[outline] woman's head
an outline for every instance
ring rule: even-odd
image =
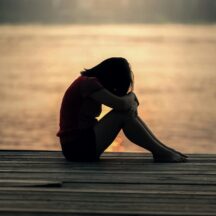
[[[86,69],[80,73],[83,74],[81,75],[92,77],[97,77],[100,82],[103,86],[114,94],[118,95],[119,96],[124,96],[128,92],[129,88],[133,89],[133,74],[131,70],[130,66],[127,60],[121,57],[113,57],[105,60],[100,63],[94,67],[90,69]]]

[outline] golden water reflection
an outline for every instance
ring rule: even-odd
[[[216,49],[216,25],[210,25],[123,25],[106,25],[94,26],[90,25],[58,26],[0,26],[0,50],[1,54],[0,63],[1,78],[0,83],[0,95],[1,99],[0,116],[1,120],[0,129],[0,149],[59,149],[59,143],[55,134],[58,129],[59,110],[62,97],[66,88],[79,74],[80,70],[93,66],[102,60],[111,56],[123,56],[130,62],[135,75],[135,91],[140,101],[139,114],[156,135],[165,143],[184,152],[207,152],[216,153],[216,135],[214,129],[216,125],[215,117],[216,93],[216,63],[215,59]],[[121,132],[119,136],[107,151],[144,151],[130,142]],[[107,113],[106,109],[103,114]]]

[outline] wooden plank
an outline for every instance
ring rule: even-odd
[[[20,187],[28,187],[32,186],[37,187],[60,187],[62,186],[62,182],[60,181],[44,180],[34,180],[12,179],[5,179],[7,180],[0,179],[0,183],[1,187],[11,186],[12,188],[13,186]],[[2,190],[2,188],[0,188],[0,193]]]
[[[203,206],[199,209],[205,209],[207,210],[206,206],[210,207],[211,205],[211,212],[215,212],[216,213],[215,207],[215,203],[212,197],[209,201],[205,198],[201,199],[192,199],[186,198],[182,199],[177,197],[175,198],[165,198],[157,199],[147,196],[144,198],[131,198],[130,195],[127,199],[124,195],[123,198],[110,197],[106,197],[106,195],[98,197],[87,196],[87,197],[82,196],[78,197],[70,196],[65,195],[60,198],[54,195],[51,195],[54,197],[49,197],[47,196],[40,199],[40,195],[36,196],[37,195],[33,195],[29,197],[24,195],[15,195],[14,199],[10,198],[10,196],[1,197],[0,202],[1,202],[0,207],[8,206],[14,207],[18,207],[19,205],[23,205],[27,202],[30,206],[34,203],[40,202],[47,202],[47,204],[52,203],[58,203],[62,205],[67,205],[68,203],[72,204],[76,204],[91,203],[92,205],[96,205],[99,203],[103,203],[104,205],[110,203],[116,203],[124,205],[131,205],[132,202],[139,206],[144,205],[146,205],[154,203],[155,207],[156,208],[157,208],[162,205],[172,206],[179,205],[180,202],[182,206],[184,205],[191,206],[191,208],[197,208],[195,207],[200,205]],[[19,198],[19,201],[15,200]],[[10,203],[14,203],[11,206]]]
[[[132,184],[94,184],[82,183],[84,184],[78,183],[68,183],[70,187],[64,183],[61,185],[49,185],[47,186],[39,183],[25,184],[25,182],[21,184],[18,181],[18,184],[12,183],[14,184],[1,184],[0,191],[24,191],[25,187],[27,191],[48,191],[83,192],[92,192],[103,193],[107,192],[118,193],[131,193],[154,194],[188,194],[211,195],[215,195],[216,191],[216,186],[203,185],[201,188],[199,185],[177,185],[173,184],[169,185],[162,185],[158,184],[153,185],[149,184],[138,184],[140,185]]]
[[[20,201],[48,201],[46,200],[53,201],[58,201],[62,202],[66,201],[71,202],[102,202],[106,203],[108,202],[129,203],[133,202],[140,203],[164,203],[169,205],[174,204],[181,202],[181,204],[185,203],[186,204],[203,204],[201,205],[208,204],[216,205],[215,194],[166,194],[160,193],[162,194],[148,193],[119,193],[105,192],[101,193],[95,192],[63,191],[22,191],[18,191],[1,191],[0,198],[0,202],[5,201],[3,202]]]
[[[119,184],[118,183],[118,187],[113,187],[116,185],[110,184],[110,187],[107,187],[107,184],[104,184],[99,187],[95,184],[81,184],[77,183],[79,184],[75,184],[76,186],[68,188],[67,187],[63,187],[63,184],[61,185],[62,187],[57,186],[49,187],[42,187],[46,185],[33,184],[28,187],[17,185],[17,187],[11,187],[11,185],[10,185],[6,187],[0,187],[0,191],[3,192],[18,193],[23,192],[38,192],[47,193],[52,192],[71,193],[75,192],[86,193],[102,193],[100,194],[106,193],[137,194],[154,194],[158,195],[162,194],[183,195],[208,195],[215,196],[216,194],[216,187],[208,186],[207,186],[200,188],[200,186],[194,187],[191,190],[191,185],[188,185],[188,187],[184,186],[176,187],[173,185],[154,185],[156,186],[148,185],[140,185],[143,187],[138,187],[136,185],[129,185],[129,184],[123,187],[120,186],[124,186]],[[130,187],[132,186],[136,186],[136,187]]]
[[[94,202],[88,201],[89,202],[63,201],[48,201],[50,200],[44,201],[45,200],[39,201],[31,201],[27,200],[23,201],[13,201],[9,203],[2,200],[0,204],[0,212],[2,208],[13,208],[20,209],[18,208],[27,209],[36,209],[34,210],[45,209],[60,210],[64,213],[64,209],[68,209],[75,210],[78,212],[92,212],[105,211],[109,213],[110,211],[115,212],[134,212],[134,213],[142,211],[151,211],[158,212],[162,211],[171,212],[198,212],[215,213],[215,204],[206,204],[202,205],[198,204],[186,203],[175,203],[175,205],[172,203],[153,203],[155,202],[148,203],[142,202],[138,203],[134,202],[103,202],[103,200],[98,203],[98,201]]]
[[[190,211],[186,212],[164,211],[157,212],[153,211],[135,211],[137,212],[131,211],[112,211],[110,210],[109,212],[105,211],[93,211],[95,212],[89,211],[82,211],[82,212],[72,209],[56,210],[55,208],[54,210],[50,209],[28,209],[16,208],[12,209],[8,208],[1,208],[0,210],[1,216],[14,216],[15,213],[16,215],[17,216],[46,216],[53,216],[57,215],[57,216],[61,215],[66,216],[66,215],[87,216],[110,216],[117,215],[140,216],[215,216],[215,213],[207,212],[194,212]]]
[[[32,169],[30,170],[38,169],[45,170],[43,169],[48,169],[53,170],[51,169],[62,170],[94,170],[99,172],[102,171],[137,171],[172,171],[200,171],[200,173],[204,173],[207,171],[215,171],[216,169],[216,162],[215,164],[207,165],[190,163],[184,164],[160,164],[156,163],[140,164],[134,164],[132,165],[125,162],[123,163],[113,164],[112,161],[107,162],[93,163],[75,163],[71,162],[59,163],[58,162],[54,163],[31,163],[27,162],[23,163],[18,163],[11,161],[13,162],[1,163],[0,164],[0,169],[2,170],[13,169]]]
[[[155,165],[126,165],[128,164],[120,165],[104,164],[99,166],[91,164],[83,165],[85,164],[53,164],[55,163],[49,164],[20,164],[8,164],[4,166],[2,164],[0,167],[2,173],[12,172],[16,171],[17,172],[32,172],[40,172],[42,173],[47,171],[52,173],[59,172],[68,173],[73,172],[79,172],[81,173],[86,171],[86,173],[94,172],[98,172],[98,173],[102,172],[107,173],[113,172],[114,173],[149,173],[149,174],[153,173],[157,174],[162,173],[169,174],[176,173],[194,175],[192,174],[207,175],[215,175],[216,166],[212,165],[205,166],[199,165],[182,166],[178,166],[160,165],[159,164]]]
[[[96,169],[88,169],[76,167],[76,169],[66,168],[63,169],[59,168],[48,168],[50,167],[42,168],[35,168],[31,167],[27,168],[23,167],[11,168],[7,168],[3,167],[5,168],[0,168],[0,173],[12,173],[10,172],[17,173],[37,173],[41,174],[46,173],[55,173],[60,174],[71,173],[75,173],[83,175],[84,174],[94,174],[98,172],[105,174],[144,174],[149,175],[147,174],[162,175],[195,175],[212,176],[216,176],[216,171],[215,169],[209,170],[203,169],[201,173],[200,170],[184,170],[168,169],[170,168],[164,169],[157,169],[153,168],[148,169],[136,170],[119,169],[115,170],[114,169],[110,170]],[[159,173],[156,172],[159,171]]]
[[[13,208],[18,209],[23,209],[21,210],[27,209],[36,211],[40,212],[41,210],[46,211],[53,210],[51,211],[56,211],[60,210],[61,212],[65,212],[65,210],[71,210],[75,212],[84,213],[86,212],[97,213],[103,212],[116,214],[117,213],[126,214],[130,213],[135,213],[140,212],[138,213],[153,212],[157,213],[162,212],[174,212],[183,213],[190,212],[193,216],[193,213],[216,213],[215,204],[208,204],[200,205],[189,203],[190,204],[184,203],[175,203],[175,205],[167,203],[153,203],[155,202],[148,203],[142,202],[138,203],[130,201],[125,203],[119,202],[105,202],[101,201],[94,202],[88,201],[90,202],[60,201],[54,201],[50,202],[49,200],[45,201],[30,201],[26,200],[24,201],[14,201],[10,203],[6,201],[1,201],[0,206],[0,213],[4,208],[11,209]]]
[[[106,159],[102,160],[98,162],[90,162],[86,163],[82,162],[78,163],[79,162],[69,162],[63,159],[61,160],[55,160],[51,159],[43,160],[36,160],[38,159],[33,160],[29,160],[25,159],[27,160],[4,160],[0,161],[1,166],[3,166],[9,164],[13,165],[12,164],[16,165],[21,164],[19,165],[32,164],[39,164],[43,165],[56,164],[56,165],[60,164],[67,165],[71,164],[72,165],[76,165],[93,166],[93,165],[98,166],[102,166],[112,164],[112,166],[120,165],[123,166],[139,165],[144,167],[150,165],[158,166],[160,165],[161,167],[169,165],[171,167],[185,167],[185,170],[187,167],[194,166],[202,166],[200,167],[209,166],[216,167],[216,162],[212,161],[213,162],[207,161],[190,161],[186,163],[153,163],[152,159],[146,159],[138,160],[140,159],[134,160],[124,160],[118,159],[120,160]]]
[[[128,183],[123,184],[115,183],[116,184],[108,183],[104,183],[106,184],[100,183],[95,183],[91,184],[87,183],[82,183],[76,182],[78,183],[68,182],[64,182],[63,187],[68,189],[87,190],[91,190],[96,191],[100,190],[117,191],[139,191],[161,192],[159,191],[167,192],[169,191],[186,193],[187,192],[197,193],[198,192],[207,192],[211,191],[215,193],[216,189],[215,185],[205,185],[199,186],[201,185],[185,184],[181,185],[171,184],[159,184],[161,183],[155,184],[150,184],[152,183],[146,184],[126,184]]]
[[[58,165],[54,166],[50,165],[51,166],[35,165],[30,165],[28,164],[24,166],[12,166],[0,167],[1,172],[11,172],[15,171],[20,172],[30,172],[32,169],[32,172],[40,172],[42,173],[47,171],[48,172],[57,173],[78,172],[82,173],[83,172],[89,173],[94,172],[117,173],[115,172],[123,173],[127,172],[128,173],[144,173],[149,174],[153,173],[170,174],[187,174],[192,175],[196,174],[203,175],[215,175],[215,172],[216,168],[211,166],[207,167],[203,167],[199,168],[198,166],[192,167],[194,166],[187,167],[187,170],[183,167],[168,167],[170,166],[163,167],[145,166],[147,167],[139,166],[130,167],[128,166],[119,166],[101,167],[93,166],[95,167],[85,166],[87,167],[81,166],[83,167],[77,166],[66,166]]]
[[[100,183],[121,183],[144,184],[148,183],[155,184],[192,184],[207,185],[205,184],[212,185],[216,185],[216,176],[211,175],[207,177],[202,175],[174,175],[170,174],[164,175],[157,174],[153,175],[146,175],[142,173],[138,175],[134,174],[126,173],[117,174],[108,173],[110,174],[104,173],[95,173],[87,174],[89,173],[84,174],[74,173],[65,173],[60,175],[57,173],[19,173],[14,172],[12,173],[0,173],[0,179],[14,179],[43,180],[47,180],[69,182],[87,182],[91,183],[95,182]]]

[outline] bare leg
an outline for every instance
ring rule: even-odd
[[[95,133],[96,137],[97,151],[99,155],[103,153],[107,147],[111,144],[118,134],[122,128],[125,116],[125,115],[120,113],[113,110],[112,110],[101,119],[94,128]]]
[[[152,137],[154,140],[155,138],[155,141],[159,143],[168,149],[178,153],[182,155],[182,156],[187,158],[188,156],[169,147],[168,147],[157,138],[147,126],[143,120],[138,116],[137,115],[138,120],[142,123],[143,127],[145,127],[145,128]]]
[[[173,150],[174,149],[169,148],[158,140],[139,117],[135,115],[134,118],[131,118],[130,121],[126,121],[123,127],[123,130],[125,134],[130,140],[138,145],[151,151],[155,160],[155,161],[162,162],[181,162],[186,161],[185,156],[178,152]]]
[[[135,112],[134,113],[128,112],[122,112],[113,110],[102,118],[94,128],[96,136],[97,150],[99,155],[103,153],[106,148],[110,145],[117,135],[122,128],[128,139],[129,139],[134,143],[148,150],[153,154],[154,158],[162,158],[166,157],[171,162],[176,162],[182,159],[180,155],[169,150],[163,145],[157,142],[146,129],[138,118]]]

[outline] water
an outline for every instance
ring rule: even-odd
[[[44,149],[48,150],[59,149],[58,139],[54,136],[58,128],[58,119],[61,100],[65,90],[68,86],[79,74],[80,70],[93,66],[106,58],[113,56],[123,56],[130,62],[135,75],[135,90],[140,101],[139,114],[160,140],[172,147],[188,153],[201,153],[205,152],[216,153],[216,136],[215,132],[216,124],[215,118],[216,110],[216,72],[216,29],[215,25],[200,26],[186,25],[109,25],[91,26],[87,25],[61,26],[7,26],[0,26],[0,72],[1,76],[0,83],[0,96],[1,100],[0,111],[0,149]],[[108,151],[142,151],[142,149],[130,143],[121,132]],[[104,107],[103,116],[109,109]]]

